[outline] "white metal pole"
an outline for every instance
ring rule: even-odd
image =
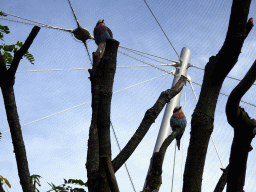
[[[176,95],[173,99],[171,99],[169,103],[167,103],[165,111],[160,128],[158,136],[153,153],[158,152],[159,152],[161,146],[165,139],[172,133],[172,129],[170,125],[170,119],[173,113],[173,109],[177,106],[180,106],[180,99],[182,91],[180,93]],[[190,51],[187,47],[183,47],[180,55],[181,61],[180,65],[176,67],[176,70],[172,85],[172,87],[176,84],[179,79],[181,75],[183,75],[187,77],[187,69],[188,69],[191,57],[191,53]],[[151,165],[150,163],[149,170],[150,170]],[[145,183],[146,185],[146,180]]]
[[[173,109],[177,106],[180,106],[180,99],[182,91],[180,93],[176,95],[173,99],[171,99],[169,103],[167,103],[165,111],[160,128],[154,151],[154,152],[158,152],[159,151],[162,144],[167,137],[171,134],[172,130],[171,126],[170,125],[170,119],[173,113]],[[191,60],[191,55],[190,50],[186,47],[184,47],[181,52],[181,55],[180,55],[182,62],[180,65],[180,67],[177,67],[176,70],[172,85],[172,87],[176,84],[179,79],[180,76],[183,75],[187,77],[187,70],[189,66],[190,58]]]

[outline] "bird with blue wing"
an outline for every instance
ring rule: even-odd
[[[173,130],[175,131],[176,127],[181,127],[182,129],[182,133],[181,133],[176,137],[178,150],[180,150],[180,141],[183,134],[185,130],[186,124],[187,126],[187,121],[185,116],[181,108],[181,106],[179,107],[175,107],[173,111],[173,114],[170,120],[170,124]]]
[[[93,63],[93,67],[92,71],[91,69],[87,70],[92,74],[90,75],[95,74],[96,69],[100,61],[104,54],[106,45],[106,40],[109,39],[113,39],[113,34],[111,30],[106,26],[105,25],[105,21],[103,20],[98,20],[98,21],[95,27],[93,33],[94,33],[94,37],[95,43],[99,46],[94,54]]]
[[[95,27],[93,32],[94,34],[95,43],[98,45],[102,42],[106,42],[106,39],[109,38],[113,38],[113,34],[111,30],[105,25],[105,21],[103,20],[98,20],[98,21]]]

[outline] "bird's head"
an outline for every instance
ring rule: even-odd
[[[99,20],[98,21],[96,25],[100,24],[100,23],[104,24],[105,23],[104,18],[102,21],[101,19]]]
[[[175,107],[173,111],[173,113],[175,113],[180,110],[181,110],[181,106],[177,107]]]

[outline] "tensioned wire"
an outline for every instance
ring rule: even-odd
[[[132,58],[144,63],[151,66],[163,71],[167,72],[167,71],[155,65],[150,64],[139,59],[129,55],[123,52],[119,51],[121,53]],[[222,165],[223,168],[223,164],[222,163],[219,155],[215,144],[213,139],[212,138],[211,136],[212,143],[213,141],[214,146],[219,158]],[[235,79],[233,80],[238,80],[239,82],[239,80],[235,78],[229,77],[230,78]],[[135,50],[130,51],[134,53],[135,53],[135,51]],[[137,54],[141,56],[142,56],[144,55],[142,55],[138,53],[135,54]],[[204,70],[198,67],[195,67],[202,70]],[[155,60],[155,61],[160,62],[160,61]],[[246,102],[245,103],[249,104],[250,103]],[[147,57],[147,58],[152,59],[148,57]],[[225,94],[224,94],[224,95],[228,96]],[[152,60],[154,60],[153,58]],[[173,65],[175,65],[174,63]],[[190,85],[192,85],[191,83]],[[222,92],[221,94],[223,94]],[[245,101],[241,101],[243,102]],[[147,56],[144,56],[145,57]],[[194,90],[193,91],[194,93]]]
[[[119,143],[118,140],[118,139],[113,126],[112,121],[110,121],[111,128],[114,134],[115,139],[117,143],[117,145],[119,149],[120,153],[121,152],[121,148]],[[125,168],[127,172],[128,176],[130,180],[134,191],[136,192],[134,185],[132,181],[131,176],[128,170],[128,168],[125,162],[124,164]]]
[[[149,57],[141,54],[134,51],[129,51],[133,53],[141,56],[149,59],[160,63],[164,63],[163,62]],[[174,65],[177,63],[178,63],[178,61],[171,61],[176,63],[171,64]],[[119,52],[120,52],[120,51],[119,50]]]
[[[256,107],[256,105],[243,100],[241,100],[241,102],[245,103],[254,107]],[[201,86],[203,85],[194,81],[190,80],[191,82],[197,85]],[[228,97],[230,95],[220,92],[220,94],[221,94]]]
[[[18,22],[26,24],[34,25],[38,26],[51,28],[56,29],[62,30],[65,31],[70,32],[74,31],[71,29],[67,29],[56,27],[51,26],[38,22],[34,21],[21,17],[17,16],[4,12],[2,12],[8,15],[12,16],[26,20],[37,23],[38,24],[29,23],[16,20],[8,19],[9,18],[0,17],[0,19],[8,20],[11,21]],[[175,62],[176,62],[176,61],[168,59],[161,57],[146,53],[132,49],[121,46],[118,47],[120,47],[132,52],[135,53],[135,51],[141,53],[156,57],[170,61]],[[233,77],[227,76],[227,78],[230,78],[234,80],[240,81],[242,80]],[[190,66],[204,71],[204,69],[196,66],[194,65],[190,65]],[[155,60],[158,62],[161,62],[159,61]],[[252,85],[256,85],[255,83]],[[143,56],[140,54],[139,54],[139,55]],[[138,54],[137,52],[136,54]],[[149,58],[148,56],[147,58]]]
[[[25,124],[21,125],[21,127],[36,122],[44,119],[50,117],[61,113],[75,108],[89,103],[92,101],[88,101],[88,102],[83,103],[67,109],[61,111],[47,116],[36,120],[30,122]],[[122,89],[117,91],[113,92],[113,94],[126,90],[131,88],[142,84],[156,79],[171,73],[170,71],[170,73],[166,73],[161,75],[147,80],[133,85]],[[4,133],[9,131],[11,130],[7,130],[2,132],[0,133]]]
[[[161,29],[168,41],[177,55],[180,61],[181,61],[181,59],[179,55],[172,44],[168,37],[161,26],[157,19],[150,8],[146,1],[147,0],[144,0],[145,3],[153,16]]]
[[[173,186],[175,171],[175,166],[176,156],[177,140],[174,141],[176,141],[174,155],[173,168],[172,179],[171,188],[171,192],[173,191]],[[182,168],[183,164],[183,149],[184,141],[184,137],[182,137],[181,156],[182,154],[181,167],[181,180],[180,187],[180,191],[182,191],[182,180],[183,172]],[[185,94],[184,101],[184,115],[186,112],[186,84],[184,85],[185,87],[184,96]]]
[[[161,68],[159,68],[155,65],[148,64],[153,67],[157,68],[163,71]],[[228,77],[234,79],[234,80],[239,80],[235,78],[232,78],[232,77]],[[158,23],[163,32],[164,32],[159,23]],[[72,8],[73,13],[75,14],[73,8]],[[78,23],[78,21],[75,15],[75,18],[76,18],[77,22]],[[213,143],[215,147],[216,150],[216,147],[215,145],[214,142]],[[175,49],[174,50],[176,53],[178,55]],[[140,56],[143,56],[143,55],[139,54]],[[146,1],[144,0],[146,4],[147,4]],[[150,10],[152,14],[153,14],[152,11]],[[166,36],[168,40],[169,40],[168,37]],[[47,27],[50,27],[50,26],[47,26]],[[130,56],[126,54],[127,56]],[[71,4],[70,5],[72,7]],[[153,15],[154,17],[156,17]],[[172,43],[169,41],[170,43]],[[134,53],[134,51],[132,51]],[[150,9],[149,7],[148,8]],[[158,22],[157,20],[156,21]],[[165,33],[164,33],[166,35]],[[155,60],[155,61],[157,61]],[[69,3],[70,3],[70,2]],[[148,5],[147,5],[148,6]],[[155,19],[156,19],[156,18]],[[43,24],[44,25],[44,24]],[[46,26],[46,25],[45,25]],[[65,30],[65,29],[64,29]],[[171,44],[172,45],[172,44]],[[174,48],[174,47],[173,48]],[[122,53],[122,52],[121,52]],[[148,57],[147,57],[148,58]],[[138,59],[137,59],[138,60]],[[145,63],[145,62],[144,62]],[[191,84],[192,85],[192,84]],[[195,94],[195,93],[194,93]],[[225,95],[225,94],[224,94]],[[196,98],[197,99],[197,98]],[[113,128],[113,127],[112,127]],[[212,139],[212,138],[211,138]],[[213,140],[212,140],[213,141]],[[218,153],[218,152],[217,153]]]
[[[126,164],[126,163],[124,164],[130,180],[132,186],[134,191],[136,192],[133,182],[127,167]],[[68,0],[69,3],[72,10],[74,16],[76,20],[76,21],[79,28],[80,25],[77,18],[75,14],[75,12],[70,1],[71,0]],[[69,30],[60,28],[50,27],[52,26],[47,26],[41,23],[35,22],[37,23],[43,27],[44,26],[56,29],[60,29],[66,31],[73,32],[73,30]],[[114,128],[111,122],[111,127],[114,133],[116,141],[118,145],[120,151],[121,151],[118,140],[116,136]],[[91,60],[88,48],[86,42],[83,42],[86,48],[89,58],[89,59],[92,65],[92,60]],[[72,109],[76,107],[78,106],[75,106],[75,107],[69,108]],[[81,105],[77,105],[80,106],[84,104],[79,104]],[[65,110],[62,112],[66,111],[68,110]],[[61,113],[59,112],[60,113],[55,113],[57,114]],[[43,119],[45,118],[40,118]],[[87,103],[89,103],[88,101]]]
[[[124,49],[128,51],[131,51],[145,54],[151,56],[166,60],[168,61],[177,62],[177,61],[172,60],[158,56],[157,56],[147,53],[133,49],[122,46],[119,45],[119,47]]]
[[[74,11],[73,7],[72,6],[70,0],[68,0],[74,16],[77,22],[78,27],[79,25],[79,23]],[[126,170],[128,174],[130,180],[134,191],[135,191],[135,189],[132,181],[128,170],[126,166],[125,165],[126,169]],[[91,65],[92,63],[89,53],[86,42],[84,42],[84,44],[86,48],[89,58],[91,62]],[[44,25],[44,24],[36,22],[41,26],[43,26],[52,28],[57,29],[57,28]],[[146,63],[147,64],[151,66],[155,66],[153,67],[160,69],[160,70],[162,69],[158,67],[157,66]],[[62,29],[60,30],[70,31],[68,32],[73,32],[73,30],[71,31],[72,30]],[[112,125],[112,129],[115,134],[115,132],[113,126]],[[116,139],[116,140],[118,144],[117,136]],[[162,70],[162,71],[166,71],[164,70]],[[26,23],[29,24],[31,23]],[[173,71],[172,73],[174,74]]]
[[[241,81],[242,80],[232,77],[228,76],[226,77],[237,81]],[[190,65],[190,66],[195,68],[198,69],[199,69],[204,71],[204,69],[196,66],[194,65]],[[255,83],[252,85],[256,85]]]
[[[73,32],[73,29],[66,29],[58,27],[55,27],[47,25],[34,21],[31,22],[36,22],[34,23],[30,23],[22,21],[15,20],[2,17],[0,17],[0,19],[6,20],[10,21],[17,22],[21,23],[26,24],[37,26],[51,28],[61,30],[68,32]],[[22,19],[27,20],[29,19],[22,18]],[[3,12],[4,13],[10,15],[12,15],[4,12]],[[14,16],[13,14],[12,16]],[[16,17],[18,17],[17,15]],[[28,20],[30,21],[32,20]]]
[[[196,83],[196,84],[198,83],[194,82],[192,83]],[[223,94],[227,96],[229,95]],[[239,79],[234,79],[237,80]],[[222,93],[221,92],[221,94],[222,94]]]
[[[28,123],[21,126],[24,126],[35,122],[41,120],[45,119],[45,118],[53,116],[58,114],[72,109],[80,106],[86,104],[90,103],[92,101],[88,101],[88,102],[72,107],[59,112],[53,114],[42,118]],[[167,74],[164,74],[154,78],[148,80],[134,85],[123,89],[115,92],[113,93],[117,93],[122,91],[133,87],[144,83],[152,80],[163,76],[168,74],[170,73],[165,73]],[[216,146],[212,137],[211,138],[211,139],[213,143],[217,154],[222,165],[223,168],[223,165],[217,150]],[[194,89],[190,81],[189,82],[192,88],[194,95],[195,93]],[[3,132],[1,133],[4,133],[10,131],[8,130]],[[195,94],[196,99],[197,101],[197,98]],[[113,129],[113,125],[112,124],[112,129]],[[118,140],[115,141],[118,143]],[[128,172],[129,178],[130,176]],[[134,189],[134,186],[132,183],[133,187]],[[115,135],[115,132],[113,131],[114,133]],[[226,95],[225,93],[224,95]]]
[[[75,68],[71,69],[57,69],[41,70],[33,70],[19,71],[16,72],[36,72],[51,71],[58,71],[73,70],[79,70],[92,69],[90,68]],[[139,67],[151,67],[148,65],[139,65],[137,66],[119,66],[116,68],[124,68]],[[256,107],[256,105],[243,100],[240,101],[244,103],[245,103],[254,107]],[[190,80],[193,83],[197,85],[201,86],[203,85],[194,81]],[[163,64],[161,65],[153,65],[156,66],[170,66],[170,64]],[[228,96],[230,95],[220,92],[220,94],[227,96]],[[240,81],[242,80],[236,79],[234,80]],[[169,71],[168,73],[170,73]]]
[[[26,24],[39,26],[44,27],[56,29],[63,30],[69,32],[73,32],[73,30],[71,29],[65,29],[57,27],[55,27],[48,25],[38,22],[28,19],[21,17],[11,14],[4,12],[2,13],[4,13],[11,16],[26,20],[33,22],[35,23],[29,23],[21,21],[10,19],[2,17],[0,17],[0,19],[7,20],[15,22],[23,23]],[[128,51],[135,52],[133,51],[145,54],[151,56],[159,58],[170,61],[174,62],[178,62],[173,60],[172,60],[158,56],[157,56],[150,54],[144,52],[129,48],[123,46],[119,46],[119,47],[127,50]]]
[[[184,142],[184,136],[182,139],[182,147],[181,151],[182,149],[181,153],[182,157],[181,166],[181,181],[180,188],[180,192],[182,192],[182,188],[183,178],[183,156]],[[186,93],[187,87],[187,83],[185,84],[184,99],[184,112],[186,115],[186,99],[187,91]]]
[[[224,167],[221,159],[216,146],[214,141],[212,137],[212,134],[210,137],[214,146],[216,152],[218,157],[223,169],[224,169]],[[195,93],[195,91],[192,84],[190,80],[188,80],[189,83],[191,87],[195,97],[195,98],[198,103],[198,99]]]
[[[16,71],[19,72],[23,72],[21,73],[28,72],[39,72],[54,71],[65,71],[80,70],[87,70],[92,68],[71,68],[69,69],[46,69],[36,70],[32,70]],[[152,67],[148,65],[138,65],[136,66],[118,66],[115,68],[131,68],[146,67]],[[154,65],[157,66],[172,66],[172,64],[161,64],[159,65]]]
[[[80,25],[74,10],[70,1],[71,0],[68,0],[70,6],[72,10],[72,12],[76,20],[78,26],[79,25]]]
[[[78,27],[80,27],[80,25],[74,10],[70,1],[71,0],[68,0],[70,6],[72,10],[72,12],[74,16],[77,23]],[[91,65],[93,65],[92,60],[90,56],[88,47],[86,42],[84,40],[83,43],[85,45],[89,59],[91,63]]]
[[[0,19],[12,21],[21,23],[33,25],[37,26],[50,28],[57,29],[69,32],[70,32],[74,31],[71,29],[67,29],[56,27],[51,26],[38,22],[28,19],[18,16],[4,12],[3,13],[5,14],[22,19],[30,21],[35,23],[29,23],[21,21],[10,19],[2,17],[0,17]],[[157,56],[143,52],[133,49],[122,46],[119,46],[119,47],[134,53],[137,52],[152,56],[155,57],[170,61],[174,62],[178,62],[177,61],[172,60]],[[232,77],[228,76],[226,77],[237,81],[241,81],[242,80]],[[204,71],[204,69],[196,66],[194,65],[190,65],[190,66]],[[155,60],[158,62],[161,62],[159,61]],[[256,85],[255,83],[252,85]],[[135,53],[137,54],[139,53]],[[148,56],[147,58],[149,58]],[[127,55],[128,57],[128,54]]]

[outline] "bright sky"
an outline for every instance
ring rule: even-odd
[[[22,132],[29,164],[30,174],[42,175],[40,191],[48,191],[50,187],[47,182],[59,185],[63,183],[63,179],[80,179],[87,181],[85,165],[86,161],[88,133],[91,117],[91,103],[83,105],[22,127]],[[227,0],[199,0],[159,1],[147,0],[148,3],[179,55],[183,47],[188,47],[192,53],[191,64],[203,69],[209,57],[217,54],[225,38],[231,7],[231,1]],[[100,0],[89,1],[73,0],[71,2],[80,23],[92,33],[97,20],[104,19],[106,24],[112,31],[115,39],[119,41],[122,46],[170,59],[177,60],[177,56],[154,19],[143,0],[114,1]],[[20,121],[22,125],[78,105],[82,104],[91,100],[91,92],[88,70],[69,70],[67,71],[17,72],[14,88]],[[31,65],[26,59],[21,60],[18,71],[85,68],[89,68],[91,65],[84,45],[73,37],[71,33],[54,29],[42,28],[28,51],[35,56],[35,65]],[[153,105],[161,92],[171,87],[173,76],[166,75],[161,77],[115,94],[112,100],[112,114],[111,119],[121,146],[124,147],[139,125],[147,109]],[[0,0],[0,11],[16,15],[52,26],[70,29],[76,29],[76,22],[69,5],[68,0],[43,1],[37,0]],[[142,190],[163,115],[162,112],[127,163],[136,191]],[[212,135],[224,167],[228,164],[233,135],[233,131],[226,121],[225,108],[227,97],[220,94],[217,106],[214,124],[215,128]],[[21,192],[16,163],[10,132],[5,132],[0,142],[0,174],[9,180],[12,186],[9,192]],[[188,124],[184,135],[183,150],[177,152],[176,159],[174,183],[174,191],[180,191],[181,179],[181,170],[184,166],[189,142],[190,124],[191,116],[197,102],[191,88],[187,85],[186,98],[183,90],[181,102],[188,120]],[[151,67],[134,67],[130,68],[117,68],[114,85],[114,92],[144,81],[164,74],[164,72]],[[255,59],[256,44],[255,39],[256,34],[254,27],[245,43],[237,64],[228,76],[241,79],[245,74]],[[203,191],[213,191],[216,184],[221,174],[221,164],[210,140],[203,179]],[[26,24],[9,21],[1,20],[1,25],[7,25],[12,33],[4,37],[6,44],[12,44],[18,41],[25,41],[33,26]],[[171,186],[174,155],[174,144],[173,142],[166,153],[163,170],[163,182],[160,191],[170,191]],[[245,191],[255,191],[255,149],[249,155],[246,178]],[[115,174],[121,192],[129,192],[133,191],[124,166]],[[119,53],[117,59],[117,66],[136,66],[145,64]],[[0,98],[0,132],[9,130],[3,102]],[[201,84],[204,74],[202,70],[190,67],[188,73],[192,80]],[[226,78],[221,92],[229,95],[238,81]],[[256,106],[254,85],[242,99]],[[255,107],[248,104],[240,103],[252,118],[256,117]],[[123,52],[155,65],[160,63],[148,59],[119,48]],[[119,151],[111,131],[112,145],[112,157],[114,158]],[[89,40],[88,45],[90,54],[97,49],[94,40]],[[256,17],[256,4],[253,0],[249,17]],[[199,96],[201,86],[193,84],[197,98]],[[161,67],[169,71],[174,67]],[[164,60],[156,59],[164,63],[171,63]],[[18,19],[8,15],[9,19]],[[255,139],[251,146],[256,146]]]

